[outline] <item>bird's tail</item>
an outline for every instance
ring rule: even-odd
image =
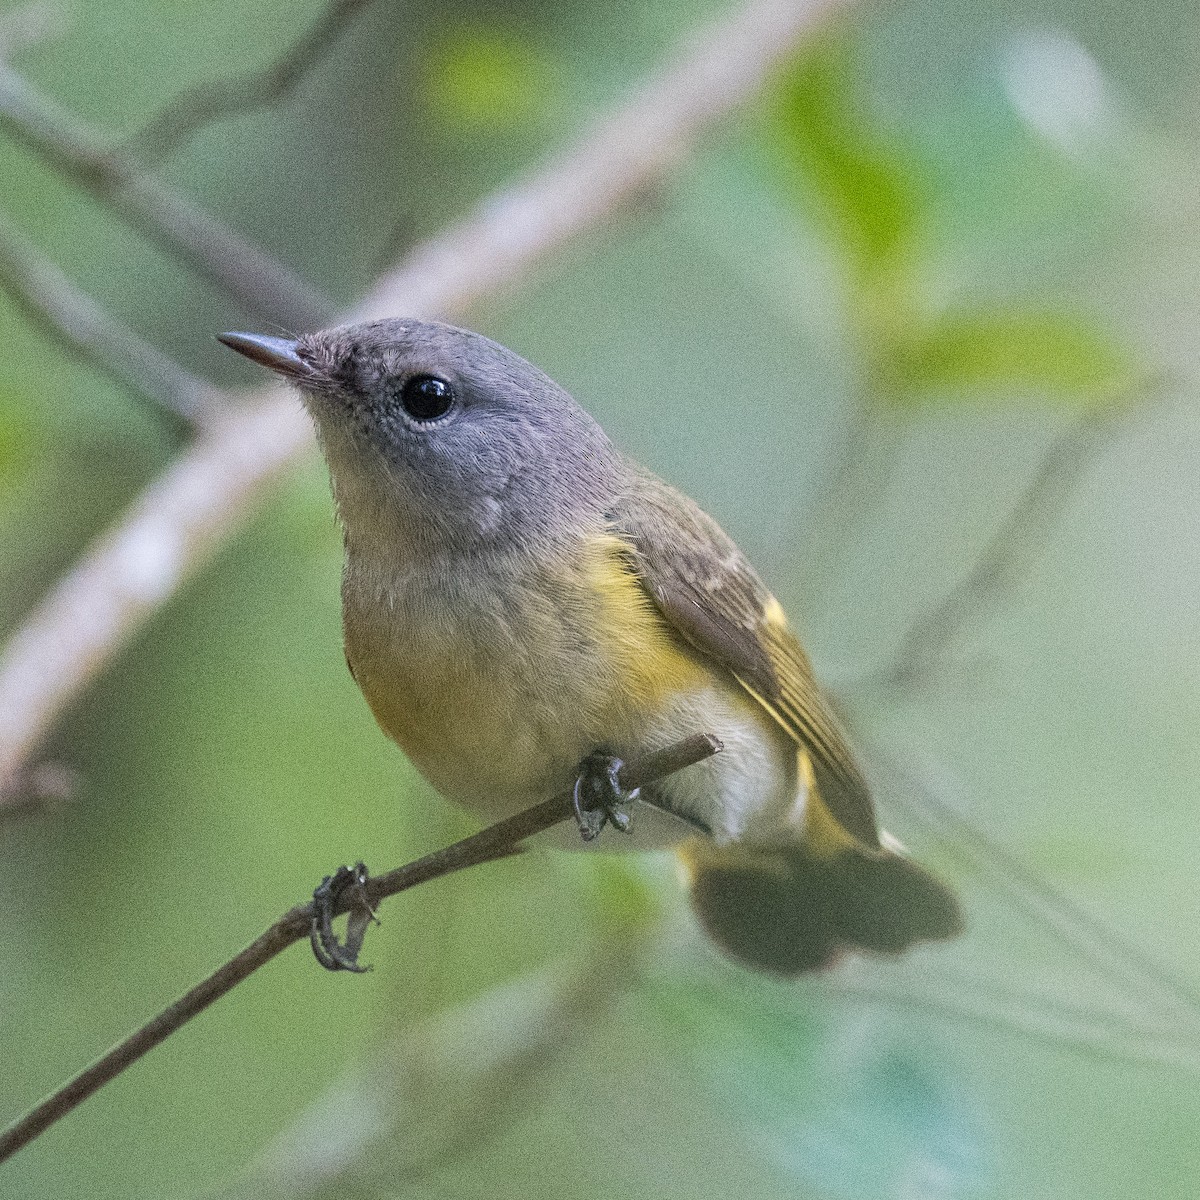
[[[729,956],[753,968],[789,977],[829,965],[844,949],[890,954],[904,950],[916,942],[949,938],[961,932],[964,923],[956,897],[938,879],[897,850],[845,843],[833,852],[818,853],[803,845],[765,851],[738,845],[722,847],[698,839],[681,848],[681,856],[690,878],[692,907],[709,935]]]

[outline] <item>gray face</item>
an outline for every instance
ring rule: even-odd
[[[398,528],[411,550],[473,550],[489,544],[518,547],[532,537],[566,537],[601,518],[619,475],[619,458],[601,429],[561,388],[525,360],[482,336],[442,324],[395,318],[304,336],[294,343],[227,334],[226,343],[293,379],[316,421],[348,540],[375,535],[382,523]]]

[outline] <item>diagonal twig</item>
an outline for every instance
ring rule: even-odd
[[[60,35],[66,31],[67,21],[63,6],[55,0],[31,0],[24,4],[7,10],[0,15],[0,59],[9,57]]]
[[[891,802],[912,820],[953,845],[953,851],[983,877],[988,878],[1020,910],[1026,913],[1067,950],[1112,982],[1171,1014],[1173,1020],[1185,1022],[1193,1036],[1200,1031],[1200,989],[1192,981],[1182,978],[1140,946],[1113,931],[975,826],[949,797],[944,775],[930,759],[919,757],[910,745],[904,764],[879,743],[856,733],[876,764],[886,772],[893,784],[889,791]],[[916,798],[905,802],[905,792]]]
[[[483,296],[514,285],[527,271],[571,239],[609,218],[685,158],[705,130],[755,94],[817,24],[846,0],[748,0],[732,14],[701,31],[693,45],[565,153],[518,184],[485,201],[475,213],[416,250],[403,265],[380,279],[353,317],[396,313],[454,318]],[[251,513],[269,486],[314,444],[300,405],[277,390],[269,390],[204,435],[145,491],[115,527],[100,537],[28,618],[0,655],[0,781],[20,767],[59,714],[132,635]]]
[[[372,0],[332,0],[321,15],[283,54],[260,69],[235,76],[205,81],[183,92],[119,145],[118,153],[147,165],[154,165],[183,146],[204,126],[229,115],[248,112],[270,105],[285,97],[331,48],[353,19]]]
[[[299,331],[315,329],[327,322],[333,307],[313,287],[231,227],[147,173],[131,156],[101,151],[96,135],[57,103],[42,94],[0,58],[0,129],[38,156],[71,183],[105,203],[114,213],[261,317]]]
[[[69,352],[80,358],[135,397],[167,413],[189,428],[203,423],[214,414],[220,400],[217,390],[145,341],[92,300],[0,214],[0,287],[29,319]]]
[[[59,762],[41,762],[27,767],[7,782],[4,793],[0,794],[0,827],[35,815],[42,815],[58,808],[71,799],[78,787],[79,779],[77,772],[67,765]]]
[[[841,1002],[857,1000],[894,1008],[907,1008],[931,1014],[941,1023],[947,1018],[962,1020],[1049,1045],[1058,1050],[1065,1048],[1099,1059],[1124,1063],[1150,1064],[1200,1074],[1200,1050],[1194,1036],[1169,1027],[1138,1028],[1129,1021],[1118,1023],[1081,1005],[998,990],[994,980],[972,980],[939,974],[926,976],[919,982],[882,980],[859,977],[815,981],[811,986]]]
[[[944,663],[946,652],[967,627],[978,624],[1028,565],[1051,522],[1109,441],[1115,427],[1129,413],[1126,405],[1113,403],[1090,409],[1058,435],[1006,518],[990,537],[968,572],[941,601],[921,614],[904,636],[890,664],[867,682],[897,692],[910,692]],[[1143,384],[1144,391],[1159,387],[1158,383]]]
[[[0,1134],[0,1163],[18,1151],[177,1030],[295,942],[308,937],[315,916],[313,903],[294,906],[250,945],[18,1120]],[[568,792],[514,815],[460,841],[365,882],[365,899],[372,908],[384,899],[428,881],[508,855],[520,842],[573,816],[573,795]],[[621,788],[632,791],[719,753],[722,744],[708,734],[698,734],[668,747],[625,762],[618,777]],[[346,894],[337,911],[348,912],[355,900]]]

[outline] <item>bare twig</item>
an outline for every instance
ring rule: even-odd
[[[7,58],[62,34],[66,31],[67,23],[63,5],[53,0],[32,0],[32,2],[8,10],[0,15],[0,59]]]
[[[905,765],[876,742],[858,734],[859,743],[867,746],[872,760],[891,776],[890,803],[906,812],[908,817],[953,845],[954,853],[1003,892],[1014,906],[1030,915],[1040,929],[1055,937],[1063,947],[1111,981],[1172,1014],[1172,1020],[1183,1020],[1194,1033],[1200,1030],[1200,991],[1189,981],[1176,975],[1141,947],[1115,933],[990,838],[962,814],[948,796],[949,789],[936,766],[927,759],[918,758],[909,746]],[[904,791],[915,793],[916,799],[905,803]]]
[[[944,663],[946,651],[965,629],[981,622],[1027,567],[1046,534],[1046,530],[1108,442],[1119,421],[1129,412],[1125,405],[1113,403],[1088,410],[1057,437],[1001,526],[994,531],[969,571],[941,602],[924,611],[904,636],[889,666],[869,681],[892,691],[911,691]]]
[[[203,423],[213,412],[218,402],[218,391],[143,340],[94,302],[15,228],[7,219],[0,215],[0,287],[34,323],[57,342],[134,396],[190,426]]]
[[[836,581],[831,568],[845,560],[846,552],[886,494],[892,481],[904,426],[887,404],[872,396],[856,403],[810,508],[804,515],[804,524],[790,557],[803,567],[806,611],[810,620],[820,620],[828,604],[830,590]]]
[[[1106,1015],[1077,1005],[1020,995],[998,993],[994,980],[974,981],[926,975],[920,983],[837,978],[815,981],[811,986],[841,1001],[856,1000],[931,1013],[941,1021],[946,1017],[964,1020],[1062,1048],[1066,1047],[1106,1060],[1157,1065],[1190,1072],[1200,1072],[1200,1050],[1194,1038],[1169,1027],[1136,1028],[1127,1021],[1119,1026]]]
[[[824,16],[844,0],[749,0],[730,17],[705,30],[685,57],[669,66],[563,156],[519,184],[486,201],[473,216],[417,249],[401,267],[381,279],[354,317],[400,314],[455,317],[484,295],[509,286],[571,238],[599,224],[681,161],[704,130],[754,94]],[[0,779],[18,768],[60,712],[138,628],[251,512],[268,486],[312,445],[311,431],[298,403],[272,390],[208,432],[144,493],[117,526],[97,541],[28,619],[0,656]]]
[[[250,945],[6,1129],[0,1136],[0,1163],[14,1154],[177,1030],[296,941],[308,937],[315,914],[313,903],[294,906]],[[384,899],[428,881],[508,855],[520,842],[573,816],[573,797],[568,792],[503,820],[474,835],[366,882],[366,899],[373,908]],[[720,752],[721,744],[708,734],[700,734],[625,763],[618,778],[623,789],[630,790],[644,786]],[[354,901],[347,894],[337,908],[339,912],[349,911]]]
[[[345,29],[370,0],[332,0],[321,15],[285,53],[260,69],[237,76],[206,81],[183,92],[121,144],[118,152],[150,166],[178,150],[204,126],[229,115],[253,111],[283,99],[332,47]]]
[[[591,1042],[638,975],[645,953],[646,914],[612,913],[575,962],[558,961],[409,1025],[332,1085],[260,1155],[256,1163],[210,1200],[267,1200],[344,1193],[404,1195],[423,1182],[427,1190],[468,1157],[473,1159],[501,1139],[542,1095],[550,1072],[568,1055]],[[349,1135],[360,1152],[350,1158],[313,1154],[313,1148],[339,1143]]]
[[[333,307],[306,282],[232,228],[145,172],[130,156],[98,150],[99,138],[63,108],[39,92],[0,58],[0,128],[38,156],[71,183],[105,203],[124,220],[261,317],[299,331],[315,329],[328,322]]]
[[[0,795],[0,827],[23,818],[44,814],[68,801],[76,791],[79,781],[78,773],[65,764],[57,762],[44,762],[27,766],[10,781]]]

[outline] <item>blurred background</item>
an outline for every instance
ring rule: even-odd
[[[752,976],[718,958],[691,924],[670,858],[540,854],[440,881],[387,904],[366,945],[370,976],[327,975],[298,947],[268,967],[0,1169],[3,1196],[665,1197],[1193,1197],[1200,1160],[1200,890],[1195,885],[1200,705],[1200,410],[1196,407],[1200,249],[1200,9],[1175,0],[1130,5],[903,0],[850,7],[661,186],[465,320],[531,359],[574,393],[621,445],[704,504],[741,543],[792,614],[863,751],[885,825],[964,892],[971,928],[962,941],[789,984]],[[470,831],[377,731],[342,662],[338,605],[340,548],[323,467],[313,455],[73,706],[38,756],[75,782],[68,798],[0,814],[0,1122],[10,1119],[221,962],[345,860],[386,869]],[[158,177],[221,216],[345,307],[411,245],[577,135],[717,14],[710,0],[466,0],[432,5],[374,0],[279,104],[211,123],[156,168]],[[100,528],[113,521],[185,444],[181,427],[64,350],[8,294],[0,296],[0,631],[11,631]],[[184,86],[265,65],[322,15],[319,3],[80,0],[68,7],[0,11],[0,58],[41,92],[113,139],[138,128]],[[225,386],[259,382],[212,334],[262,324],[7,136],[0,139],[3,216],[96,301],[190,370]]]

